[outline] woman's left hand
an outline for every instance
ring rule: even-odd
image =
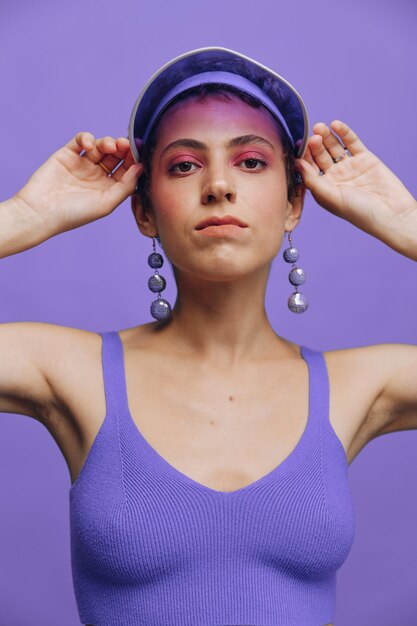
[[[318,123],[313,126],[314,135],[310,137],[304,157],[296,160],[297,168],[302,177],[304,185],[310,190],[314,198],[321,206],[337,216],[345,219],[366,232],[379,239],[397,251],[417,261],[417,202],[398,177],[378,158],[366,147],[350,127],[340,120],[335,120],[330,123],[330,127],[340,138],[336,137],[325,123]],[[342,159],[335,163],[333,159],[344,155]],[[345,146],[352,156],[344,151]]]

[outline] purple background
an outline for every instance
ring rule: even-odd
[[[286,77],[304,97],[311,123],[341,118],[353,127],[365,144],[397,174],[416,197],[417,185],[415,174],[416,4],[410,0],[337,3],[301,1],[283,3],[275,1],[146,2],[94,0],[70,2],[2,0],[0,7],[1,125],[2,150],[0,200],[11,197],[49,156],[80,130],[89,130],[97,137],[126,135],[130,114],[142,85],[159,66],[184,51],[208,45],[223,45],[254,57]],[[323,209],[307,194],[302,220],[293,237],[308,277],[304,290],[310,300],[309,312],[296,316],[286,308],[289,294],[288,269],[280,253],[273,264],[267,295],[267,309],[275,331],[291,340],[323,351],[380,343],[416,343],[417,265],[354,226]],[[71,579],[69,541],[69,473],[63,456],[45,427],[23,415],[2,414],[0,422],[0,626],[73,626],[79,623]],[[150,322],[147,257],[152,245],[137,229],[128,200],[106,218],[58,236],[28,251],[2,259],[0,276],[1,310],[0,322],[41,321],[100,332]],[[374,439],[355,460],[348,471],[356,510],[356,535],[353,549],[339,573],[335,626],[417,624],[417,486],[417,432],[405,431]],[[173,278],[168,273],[167,300],[175,301]]]

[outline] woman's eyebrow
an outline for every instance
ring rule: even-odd
[[[239,136],[232,139],[224,146],[228,149],[239,146],[256,143],[265,145],[275,151],[273,144],[266,139],[260,136],[251,134]],[[204,151],[208,151],[208,146],[201,141],[189,138],[180,138],[167,145],[162,151],[160,157],[160,161],[166,152],[175,148],[182,147],[190,148]]]

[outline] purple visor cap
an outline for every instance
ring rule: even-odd
[[[211,83],[220,83],[234,86],[255,97],[280,121],[294,148],[296,157],[303,158],[309,137],[309,123],[305,105],[300,95],[290,83],[274,71],[249,57],[227,48],[214,46],[201,48],[186,52],[166,63],[150,77],[137,99],[131,114],[128,131],[131,150],[136,162],[139,162],[139,149],[142,142],[145,143],[153,126],[172,100],[180,93],[197,85]]]

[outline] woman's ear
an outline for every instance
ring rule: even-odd
[[[158,233],[158,229],[157,229],[153,211],[151,208],[145,209],[143,205],[142,198],[136,191],[131,197],[131,209],[136,222],[142,234],[151,237],[155,237]]]
[[[296,196],[293,197],[292,201],[288,201],[286,217],[285,224],[285,229],[287,232],[293,230],[298,224],[301,218],[304,202],[305,196],[307,189],[304,184],[300,184],[297,188]]]

